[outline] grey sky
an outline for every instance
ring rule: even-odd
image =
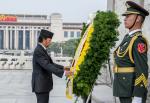
[[[61,13],[63,17],[63,21],[72,22],[82,22],[87,20],[89,14],[98,10],[106,10],[107,6],[107,0],[0,0],[0,14],[4,13],[9,14],[14,14],[12,13],[19,14],[44,14],[49,15],[54,12]]]

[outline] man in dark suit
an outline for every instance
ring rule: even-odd
[[[34,51],[33,58],[33,64],[32,81],[32,91],[35,92],[37,99],[37,103],[48,103],[49,101],[49,93],[53,88],[53,83],[52,74],[54,74],[59,77],[62,77],[64,74],[64,72],[66,76],[71,75],[71,72],[64,69],[66,68],[62,66],[54,63],[51,58],[48,54],[46,50],[49,45],[50,45],[52,38],[54,34],[53,33],[46,30],[41,30],[40,35],[38,39],[38,44]]]
[[[148,60],[147,56],[148,48],[148,44],[146,39],[143,35],[142,31],[142,27],[145,17],[149,15],[149,12],[141,6],[131,1],[127,1],[126,3],[127,9],[123,16],[125,16],[124,23],[125,27],[129,30],[129,33],[126,35],[125,36],[123,40],[116,50],[115,49],[114,56],[115,65],[114,68],[114,75],[113,94],[114,96],[119,97],[120,101],[120,103],[146,103],[147,92],[148,80],[148,66],[147,62]]]

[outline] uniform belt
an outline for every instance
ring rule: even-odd
[[[134,67],[119,67],[115,66],[113,69],[113,72],[116,73],[132,73],[136,70],[135,69]]]

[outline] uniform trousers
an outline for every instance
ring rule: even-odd
[[[119,97],[120,101],[120,103],[132,103],[132,97]],[[142,103],[146,103],[146,99],[147,97],[146,96],[142,98]]]

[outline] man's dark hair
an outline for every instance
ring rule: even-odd
[[[54,33],[51,32],[47,30],[42,29],[38,38],[38,42],[41,42],[39,43],[43,42],[43,39],[51,38],[52,40],[52,38],[54,34]]]
[[[44,41],[42,40],[49,38],[49,37],[41,35],[40,35],[38,39],[38,43],[39,41],[40,43]]]

